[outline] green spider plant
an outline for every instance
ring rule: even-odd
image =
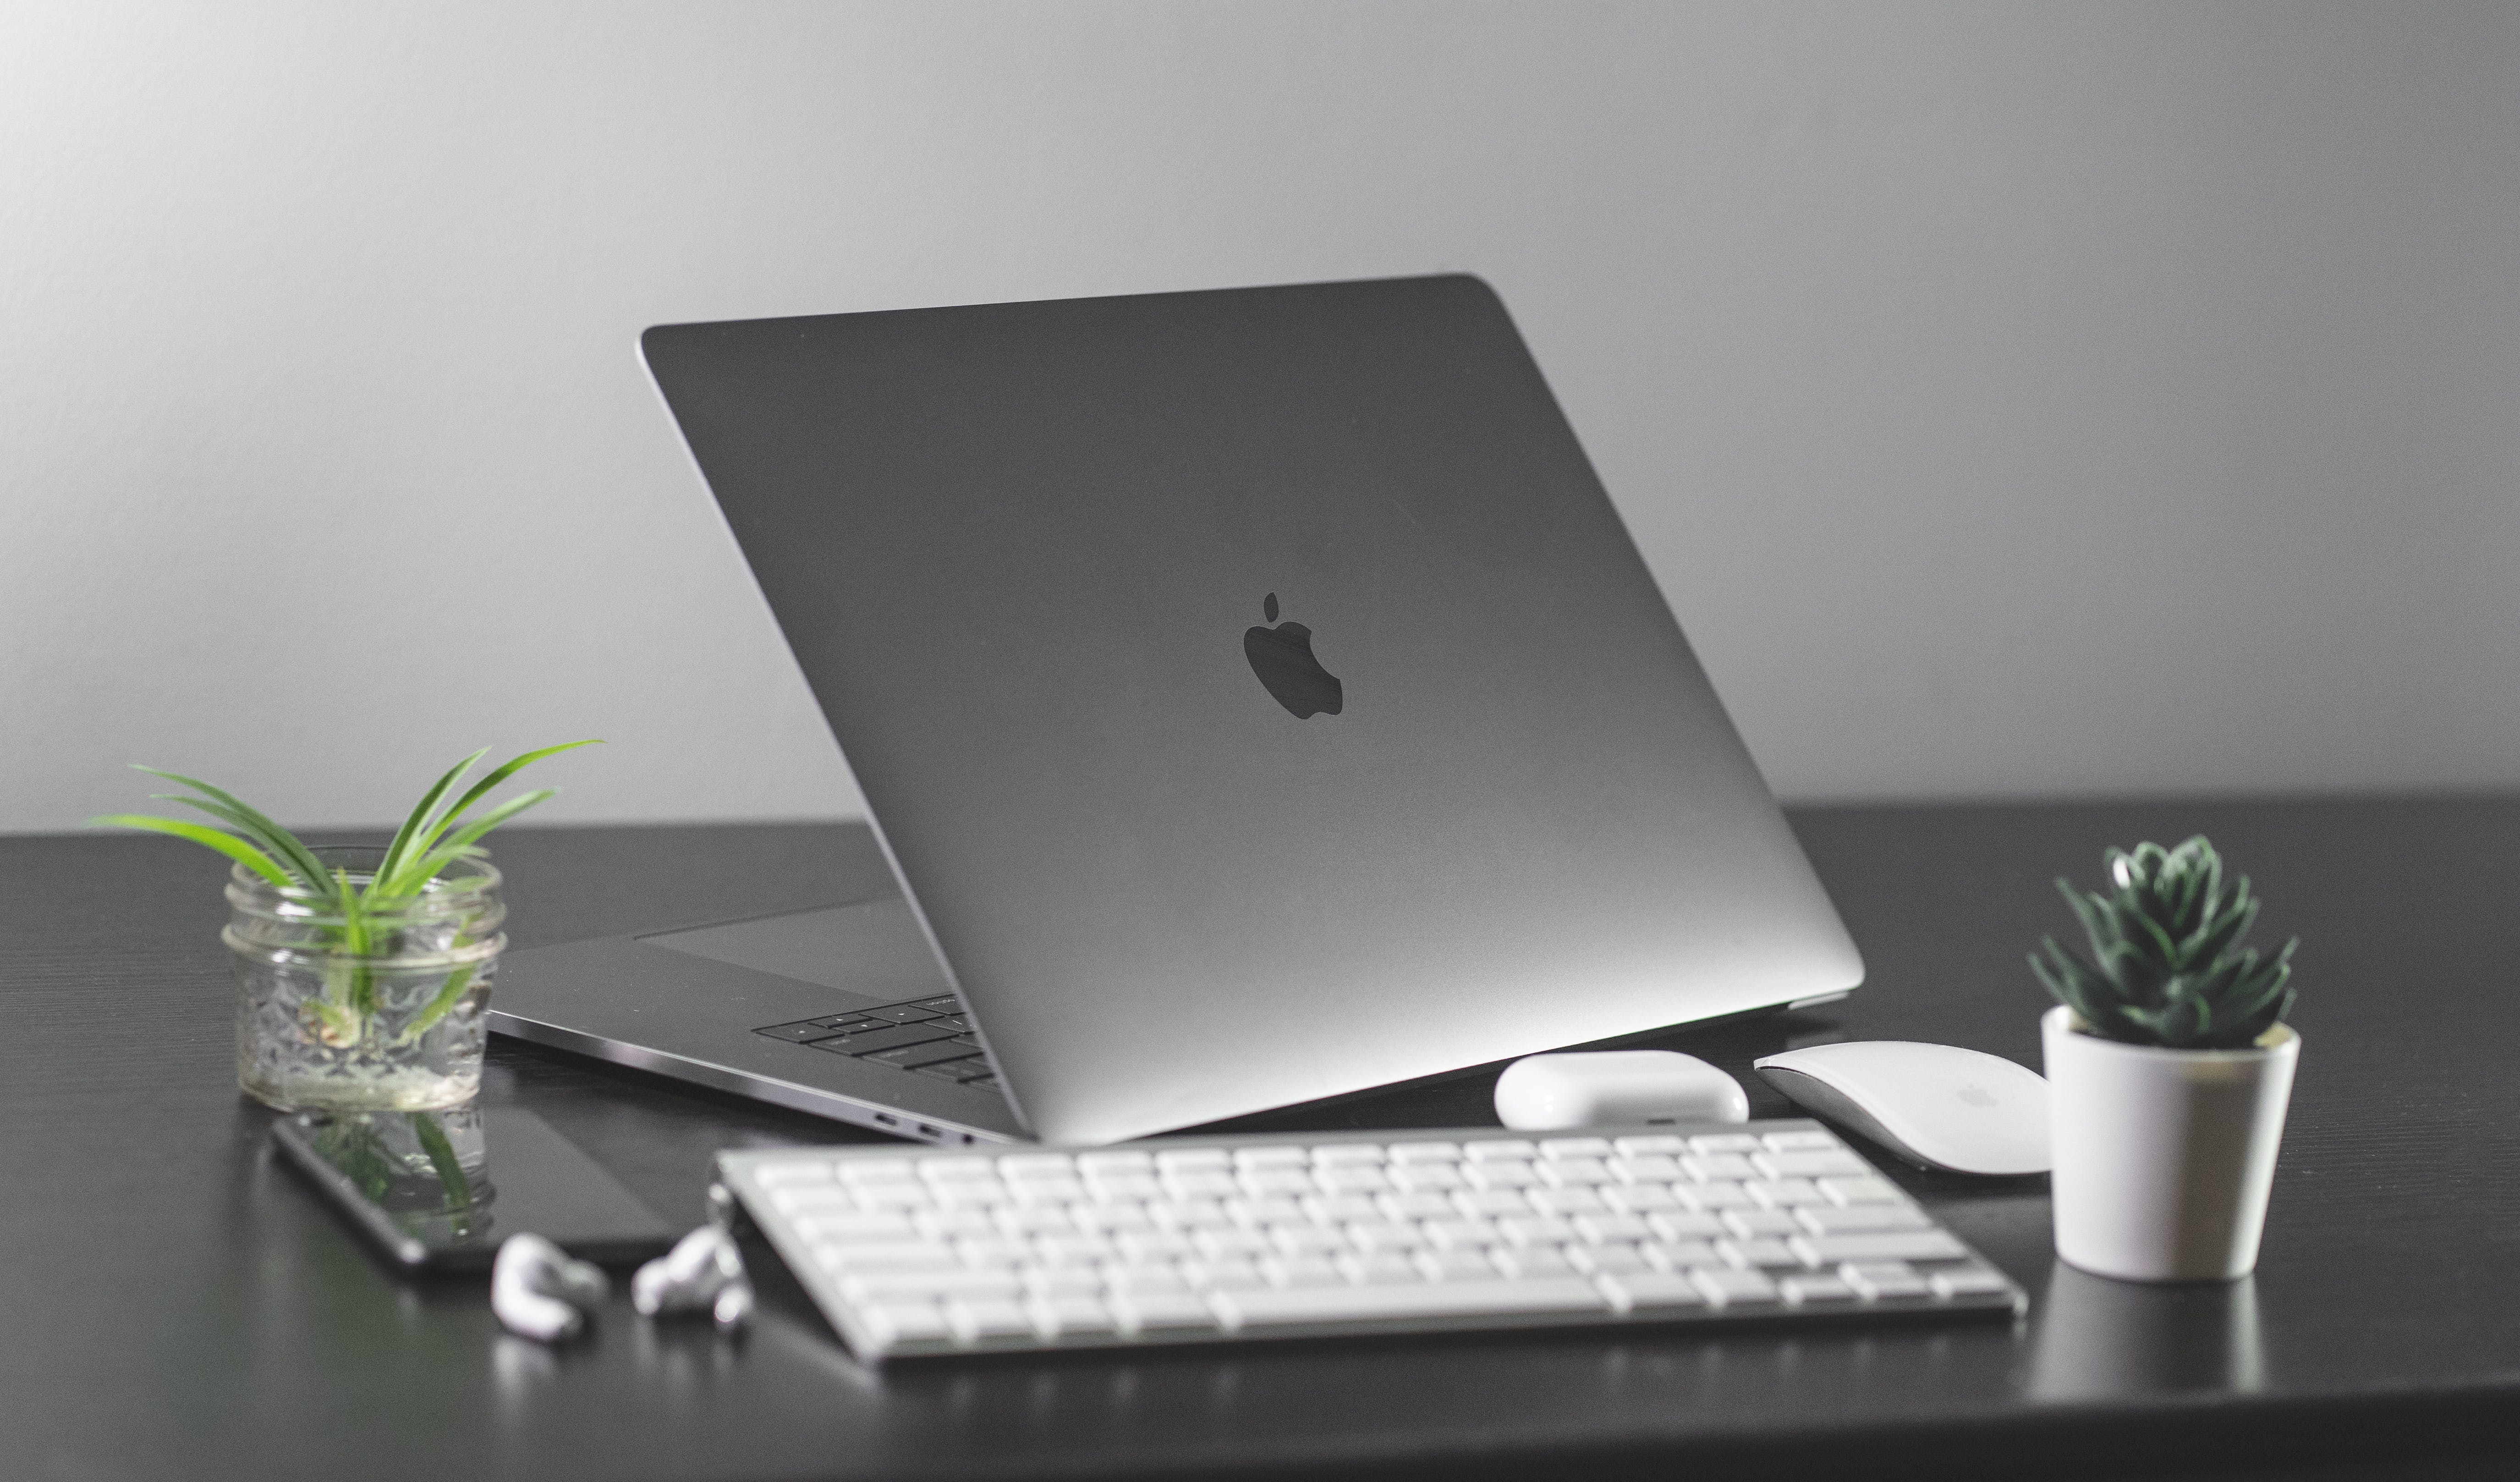
[[[328,1043],[356,1044],[378,1007],[372,958],[380,940],[451,865],[487,855],[478,841],[499,826],[557,794],[554,789],[536,789],[467,817],[496,787],[535,761],[597,741],[589,740],[528,751],[499,766],[458,796],[455,789],[489,751],[483,747],[445,772],[412,809],[374,869],[362,879],[345,867],[329,867],[296,835],[231,793],[199,780],[144,766],[134,768],[190,790],[152,796],[189,807],[228,827],[223,829],[189,820],[133,814],[105,815],[90,820],[90,825],[141,829],[188,839],[227,856],[313,913],[309,922],[326,928],[327,943],[338,948],[328,966],[326,996],[313,1005]],[[396,1038],[396,1044],[414,1040],[454,1008],[471,984],[474,969],[470,965],[451,971],[440,989]],[[459,933],[455,946],[472,945]]]

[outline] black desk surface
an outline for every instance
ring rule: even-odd
[[[1820,1012],[1669,1037],[1743,1077],[1758,1115],[1786,1109],[1747,1069],[1753,1055],[1824,1035],[1956,1042],[2038,1064],[2039,995],[2022,956],[2041,933],[2070,926],[2050,877],[2096,878],[2102,845],[2207,831],[2270,899],[2262,935],[2299,934],[2303,1059],[2260,1270],[2234,1288],[2122,1287],[2053,1267],[2044,1183],[1896,1174],[2038,1297],[2019,1325],[1430,1340],[967,1362],[869,1372],[849,1359],[784,1273],[765,1275],[763,1320],[743,1343],[645,1325],[616,1298],[587,1345],[555,1354],[501,1335],[477,1285],[398,1286],[265,1148],[268,1114],[236,1094],[218,860],[189,846],[140,837],[0,838],[0,1475],[68,1479],[177,1476],[753,1478],[1289,1471],[1624,1473],[1732,1465],[1770,1474],[2520,1476],[2520,800],[1799,810],[1795,821],[1869,962],[1868,987]],[[502,837],[517,947],[873,895],[888,883],[862,829],[804,826],[519,831]],[[484,1098],[529,1104],[679,1224],[698,1222],[709,1153],[718,1146],[858,1141],[866,1134],[495,1040]],[[1265,1119],[1282,1127],[1492,1124],[1485,1074]]]

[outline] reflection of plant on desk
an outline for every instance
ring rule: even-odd
[[[433,1112],[357,1114],[327,1121],[316,1130],[313,1144],[326,1162],[345,1176],[371,1203],[383,1206],[408,1170],[401,1156],[388,1146],[381,1117],[390,1115],[406,1116],[413,1135],[444,1190],[446,1212],[462,1211],[473,1203],[473,1190],[444,1127]]]
[[[442,874],[460,863],[486,857],[479,841],[503,823],[557,794],[551,788],[526,792],[467,819],[490,792],[532,762],[594,741],[585,741],[534,750],[515,757],[449,801],[487,747],[452,767],[422,796],[380,858],[367,870],[327,864],[298,837],[230,792],[191,778],[147,767],[136,768],[188,790],[153,796],[194,809],[228,827],[223,829],[189,820],[131,814],[101,816],[90,823],[149,830],[191,840],[219,852],[270,884],[310,938],[296,947],[314,947],[326,956],[326,992],[309,1004],[325,1043],[343,1047],[360,1041],[378,1009],[376,961],[399,950],[398,934],[414,910],[448,888]],[[462,1001],[474,973],[472,964],[450,969],[435,994],[398,1033],[400,1043],[413,1042]],[[458,920],[446,947],[459,949],[475,944],[472,923]]]

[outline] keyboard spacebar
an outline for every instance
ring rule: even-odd
[[[1308,1324],[1445,1318],[1486,1315],[1604,1315],[1610,1310],[1605,1298],[1588,1280],[1560,1279],[1524,1281],[1487,1280],[1419,1284],[1328,1286],[1219,1291],[1213,1297],[1227,1327],[1260,1327]]]

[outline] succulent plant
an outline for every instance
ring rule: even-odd
[[[2114,890],[2108,894],[2080,891],[2064,877],[2055,882],[2089,933],[2092,960],[2087,962],[2047,937],[2029,961],[2041,982],[2095,1034],[2120,1042],[2179,1049],[2236,1049],[2249,1047],[2287,1013],[2296,994],[2287,984],[2296,937],[2271,958],[2239,945],[2261,909],[2245,876],[2228,879],[2221,860],[2207,838],[2199,834],[2170,850],[2146,841],[2131,852],[2112,848],[2105,856]]]

